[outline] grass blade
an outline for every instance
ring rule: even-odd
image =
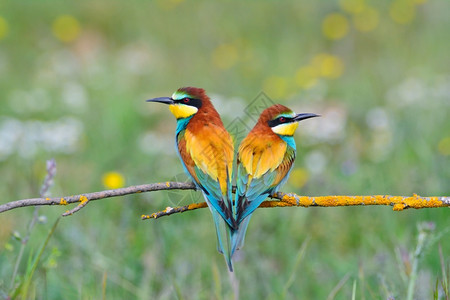
[[[27,273],[25,274],[23,282],[20,284],[12,294],[11,298],[14,299],[20,294],[22,299],[27,299],[28,292],[31,282],[31,280],[35,271],[36,270],[43,253],[51,237],[55,231],[58,223],[59,223],[60,218],[57,218],[49,233],[46,238],[46,239],[32,262],[30,261],[28,265]]]
[[[288,290],[293,283],[295,278],[296,271],[303,258],[310,240],[310,237],[307,237],[303,242],[300,248],[296,258],[290,275],[284,286],[282,296],[283,299],[285,299],[287,294]]]

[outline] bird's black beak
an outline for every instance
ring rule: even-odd
[[[174,104],[174,102],[172,98],[168,97],[157,97],[159,98],[155,98],[151,99],[145,101],[148,102],[157,102],[167,104]]]
[[[293,120],[298,122],[299,121],[315,117],[319,117],[321,116],[316,114],[310,113],[300,113],[302,114],[297,114],[294,118]]]

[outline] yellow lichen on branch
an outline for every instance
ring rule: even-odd
[[[81,197],[80,195],[80,204],[83,204],[88,201],[88,198],[86,196],[82,195]]]
[[[319,196],[315,197],[301,196],[294,194],[286,194],[279,192],[270,197],[280,200],[268,200],[261,203],[260,208],[287,207],[297,206],[300,207],[327,207],[350,206],[375,205],[381,205],[392,206],[394,211],[401,211],[408,208],[413,208],[417,209],[426,208],[432,208],[449,207],[448,197],[422,197],[416,194],[412,196],[399,196],[381,195],[359,196]],[[179,207],[175,207],[154,213],[150,215],[143,215],[141,219],[154,219],[173,214],[193,210],[200,208],[207,207],[206,202],[201,202]]]
[[[85,195],[80,195],[79,200],[80,203],[74,208],[71,210],[67,211],[62,215],[65,216],[71,215],[78,211],[84,207],[88,204],[89,200]]]
[[[282,202],[288,203],[288,206],[300,206],[304,207],[315,206],[327,207],[348,206],[371,205],[384,205],[393,206],[393,211],[400,211],[407,208],[414,208],[418,209],[423,208],[435,208],[449,206],[439,199],[443,197],[422,197],[416,194],[410,197],[400,196],[381,195],[361,196],[321,196],[315,197],[299,196],[291,194],[285,194],[281,199]],[[274,203],[273,206],[281,206]]]

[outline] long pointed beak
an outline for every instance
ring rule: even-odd
[[[321,116],[316,114],[310,113],[300,113],[302,114],[298,114],[294,117],[294,121],[298,121],[296,122],[310,118],[316,117],[320,117]]]
[[[159,98],[155,98],[151,99],[145,101],[148,102],[157,102],[167,104],[174,104],[174,102],[172,98],[168,97],[157,97]]]

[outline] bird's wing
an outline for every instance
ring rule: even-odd
[[[237,182],[238,194],[237,199],[238,221],[240,222],[254,211],[269,194],[276,190],[286,177],[291,169],[295,158],[295,150],[284,143],[275,143],[269,140],[264,144],[257,145],[245,144],[241,144],[238,156],[238,178]]]
[[[233,227],[234,221],[231,210],[231,187],[233,154],[233,146],[231,138],[225,130],[212,125],[203,128],[201,132],[194,134],[188,130],[185,131],[183,140],[178,142],[178,150],[187,170],[191,175],[198,186],[202,189],[210,203],[229,224]]]

